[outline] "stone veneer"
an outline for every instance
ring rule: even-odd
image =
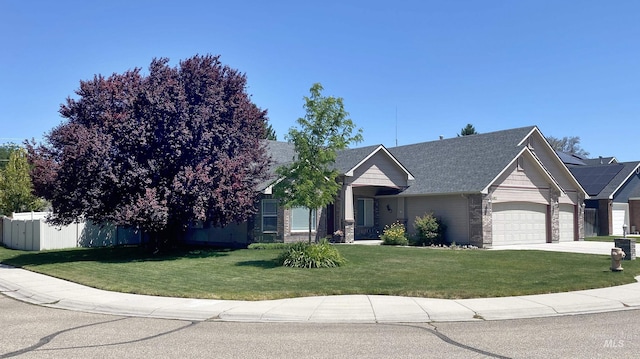
[[[489,248],[492,244],[492,205],[490,199],[490,195],[473,194],[468,196],[469,223],[470,233],[470,244],[479,248]]]
[[[554,189],[550,189],[550,218],[551,232],[550,230],[551,238],[551,243],[558,243],[560,239],[560,230],[559,226],[560,222],[559,213],[559,204],[558,200],[560,196],[560,191]]]
[[[584,204],[585,196],[581,194],[578,195],[577,218],[577,227],[578,233],[577,237],[578,241],[583,241],[585,236],[584,219],[584,211],[585,207]]]
[[[355,221],[345,220],[344,223],[344,233],[345,243],[354,243],[355,227]]]

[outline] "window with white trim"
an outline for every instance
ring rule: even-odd
[[[262,233],[277,233],[278,211],[278,201],[274,199],[262,199]]]
[[[370,198],[357,198],[357,204],[356,225],[360,227],[374,227],[374,200]]]
[[[304,207],[293,207],[290,212],[291,224],[291,231],[302,232],[300,231],[309,232],[309,212],[308,208]],[[311,215],[311,231],[316,231],[316,217],[317,211],[313,208]]]

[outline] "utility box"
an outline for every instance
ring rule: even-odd
[[[619,238],[614,240],[615,242],[615,247],[620,248],[624,251],[626,255],[623,260],[635,260],[636,258],[636,241],[635,239],[623,238]]]

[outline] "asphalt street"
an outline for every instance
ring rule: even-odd
[[[0,295],[0,358],[147,358],[151,357],[174,358],[441,358],[636,358],[640,351],[639,310],[540,318],[496,321],[363,324],[319,323],[239,323],[235,322],[174,320],[98,314],[49,308],[20,302]]]

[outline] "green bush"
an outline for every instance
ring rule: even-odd
[[[288,267],[303,268],[326,268],[337,267],[345,263],[345,260],[335,247],[325,240],[321,240],[319,243],[311,244],[304,242],[299,242],[292,244],[279,256],[278,261],[280,265]]]
[[[397,222],[393,223],[393,224],[385,226],[382,235],[380,235],[380,239],[382,240],[384,245],[408,245],[408,240],[406,236],[406,232],[404,224]]]
[[[416,231],[416,235],[411,244],[419,246],[428,246],[432,245],[445,244],[444,234],[446,227],[441,220],[437,218],[431,213],[427,213],[421,217],[416,217],[414,224]]]

